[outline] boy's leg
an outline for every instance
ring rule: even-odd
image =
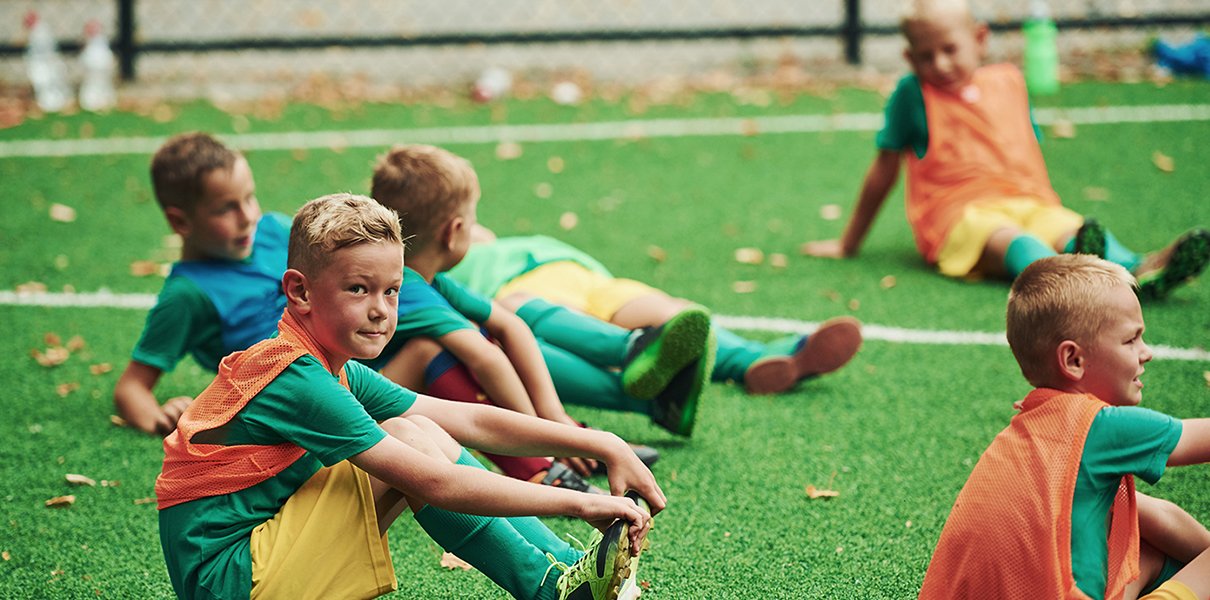
[[[1210,232],[1202,229],[1195,229],[1184,234],[1168,247],[1145,257],[1134,272],[1139,282],[1139,294],[1142,299],[1156,300],[1165,298],[1174,290],[1199,275],[1210,262]]]
[[[1009,277],[1015,279],[1022,271],[1036,260],[1058,254],[1055,250],[1036,236],[1027,233],[1023,233],[1017,228],[1005,227],[993,232],[986,245],[984,257],[986,261],[995,264],[998,260]]]
[[[813,333],[795,340],[790,340],[793,344],[788,352],[770,353],[751,364],[743,379],[748,392],[757,394],[782,392],[792,387],[804,378],[828,373],[838,369],[849,362],[861,346],[862,340],[860,321],[851,317],[837,317],[826,321]],[[774,350],[778,343],[770,344],[770,350]]]

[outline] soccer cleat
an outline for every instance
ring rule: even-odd
[[[565,488],[581,492],[606,495],[606,491],[589,483],[573,470],[560,462],[553,462],[540,482],[543,485]]]
[[[1073,253],[1092,255],[1101,258],[1105,258],[1107,249],[1107,230],[1096,219],[1087,217],[1075,235]]]
[[[652,401],[651,416],[652,421],[674,434],[690,437],[694,426],[698,404],[705,384],[709,379],[714,365],[716,348],[714,336],[710,335],[707,342],[706,353],[682,368],[658,394]]]
[[[862,344],[861,324],[857,319],[848,316],[832,318],[822,323],[818,329],[803,340],[791,355],[785,356],[769,356],[756,361],[745,371],[744,380],[747,391],[753,394],[767,394],[783,392],[792,388],[803,378],[827,373],[837,370],[851,360]]]
[[[560,600],[617,600],[624,584],[637,566],[637,557],[630,556],[629,521],[618,519],[590,546],[583,557],[570,566],[558,561],[550,554],[546,555],[552,567],[562,571],[556,585]]]
[[[1143,266],[1136,275],[1139,282],[1138,295],[1143,300],[1158,300],[1166,298],[1173,290],[1191,280],[1203,271],[1210,262],[1210,232],[1200,229],[1195,229],[1180,237],[1173,245],[1163,251],[1167,253],[1167,258],[1162,265],[1152,269]]]
[[[641,330],[629,351],[622,373],[623,390],[632,397],[647,400],[654,398],[682,368],[704,354],[711,336],[711,325],[709,312],[699,306],[692,306],[682,311],[660,326]]]

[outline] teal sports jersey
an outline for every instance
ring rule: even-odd
[[[288,216],[269,212],[259,221],[252,254],[243,261],[210,260],[202,261],[180,261],[175,264],[146,320],[143,332],[132,353],[133,360],[166,372],[172,370],[186,354],[191,354],[201,367],[216,372],[219,361],[226,355],[246,348],[274,334],[286,303],[280,281],[285,271],[290,221]]]
[[[275,515],[297,489],[323,466],[330,466],[366,450],[382,440],[386,435],[377,422],[403,414],[415,402],[416,394],[392,383],[363,365],[351,362],[345,367],[349,385],[348,390],[312,355],[303,355],[286,368],[225,425],[209,432],[206,442],[227,445],[273,445],[290,442],[308,451],[280,473],[254,486],[234,493],[202,498],[159,510],[160,535],[169,573],[178,596],[196,598],[249,598],[252,582],[250,543],[252,530]]]
[[[458,330],[477,330],[490,316],[492,308],[491,300],[467,289],[444,274],[437,274],[431,284],[415,271],[405,266],[398,298],[398,323],[394,334],[380,355],[372,359],[358,360],[376,370],[385,366],[404,344],[416,337],[438,338]]]
[[[1082,455],[1073,498],[1072,521],[1072,568],[1077,587],[1092,598],[1103,598],[1107,584],[1109,515],[1122,476],[1132,474],[1151,484],[1155,484],[1163,474],[1168,458],[1181,437],[1182,425],[1180,420],[1158,412],[1136,406],[1110,406],[1099,411],[1090,427]]]
[[[590,255],[570,245],[549,236],[535,235],[536,236],[504,237],[490,243],[472,245],[461,262],[447,272],[447,276],[473,292],[489,298],[494,297],[503,286],[515,279],[543,265],[555,262],[571,261],[606,277],[613,277],[608,269]]]

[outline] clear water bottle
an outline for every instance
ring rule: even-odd
[[[1057,29],[1053,20],[1046,0],[1032,0],[1031,5],[1031,16],[1023,23],[1023,33],[1025,42],[1024,55],[1024,75],[1029,93],[1036,95],[1047,95],[1057,93],[1059,89],[1059,59],[1057,45]]]
[[[86,41],[79,58],[81,69],[83,76],[79,96],[79,103],[83,109],[91,111],[102,111],[113,107],[116,102],[116,93],[114,87],[114,77],[116,60],[99,22],[91,19],[86,25],[84,30]]]
[[[28,76],[33,87],[37,105],[45,112],[56,112],[65,108],[72,97],[68,82],[66,65],[58,50],[57,43],[49,28],[36,12],[31,10],[25,16],[25,25],[28,31],[28,42],[25,54],[25,64]]]

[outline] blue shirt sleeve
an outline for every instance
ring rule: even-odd
[[[443,273],[434,277],[433,286],[450,304],[456,310],[471,321],[481,324],[487,321],[490,316],[492,308],[491,300],[463,286]]]

